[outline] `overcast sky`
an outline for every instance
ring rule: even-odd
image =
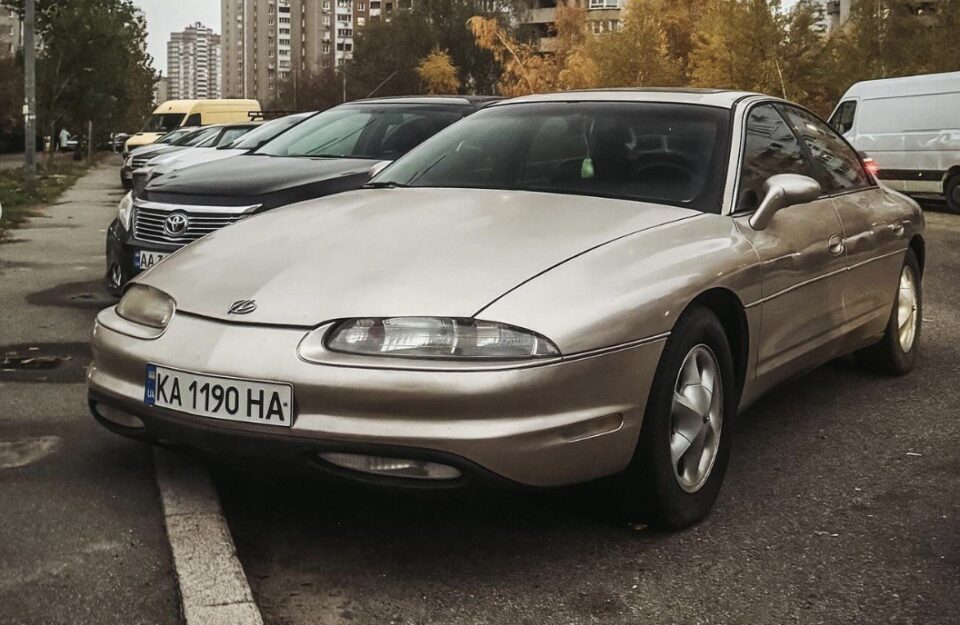
[[[181,31],[187,26],[198,21],[213,29],[215,33],[220,33],[221,28],[220,13],[221,0],[134,0],[134,4],[143,9],[146,16],[148,35],[148,52],[154,59],[153,64],[154,68],[163,72],[165,77],[167,73],[166,60],[166,45],[172,32]]]

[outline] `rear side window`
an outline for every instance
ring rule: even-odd
[[[775,107],[771,105],[759,105],[750,110],[745,129],[746,136],[738,190],[737,211],[751,211],[757,208],[764,195],[763,186],[766,180],[771,176],[782,173],[794,173],[813,177],[811,169],[804,156],[797,137]]]
[[[183,124],[186,126],[201,126],[201,113],[193,113],[187,117],[186,122]]]
[[[808,112],[791,106],[784,107],[787,117],[797,133],[803,140],[818,171],[816,177],[820,182],[825,191],[832,192],[846,191],[871,186],[871,182],[859,158],[852,148],[829,126]]]
[[[839,134],[845,134],[851,130],[853,126],[857,105],[857,101],[847,101],[841,103],[829,121],[829,123]]]

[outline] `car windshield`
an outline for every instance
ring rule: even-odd
[[[155,142],[159,144],[173,144],[178,140],[189,134],[196,132],[196,128],[180,128],[164,135]]]
[[[165,113],[163,114],[153,114],[148,120],[142,130],[142,132],[156,133],[161,132],[168,132],[180,126],[185,114],[177,113]]]
[[[173,143],[176,145],[188,147],[195,147],[209,140],[213,140],[222,131],[222,127],[208,127],[199,129],[193,134],[186,136]]]
[[[241,137],[232,143],[221,145],[219,149],[239,149],[250,150],[255,149],[276,137],[280,134],[304,120],[312,114],[305,113],[290,115],[267,122],[245,134]]]
[[[441,133],[392,165],[372,182],[378,185],[502,189],[579,194],[673,204],[707,212],[719,212],[724,173],[722,163],[727,151],[729,110],[699,105],[630,102],[559,102],[555,103],[526,103],[491,107],[472,116]]]
[[[437,132],[461,118],[466,109],[460,105],[363,103],[342,105],[311,117],[258,149],[255,153],[276,156],[358,158],[384,160],[394,160]]]
[[[221,130],[223,131],[217,134],[212,135],[205,138],[193,147],[213,148],[228,145],[249,132],[253,128],[257,126],[232,126]]]

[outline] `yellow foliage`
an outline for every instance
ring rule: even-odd
[[[435,48],[429,55],[421,60],[417,68],[417,73],[426,86],[427,92],[432,95],[457,93],[461,85],[456,67],[447,51]]]

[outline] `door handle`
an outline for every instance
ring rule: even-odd
[[[838,255],[842,254],[845,250],[845,239],[840,235],[834,235],[830,237],[828,244],[828,248],[829,252],[833,255]]]

